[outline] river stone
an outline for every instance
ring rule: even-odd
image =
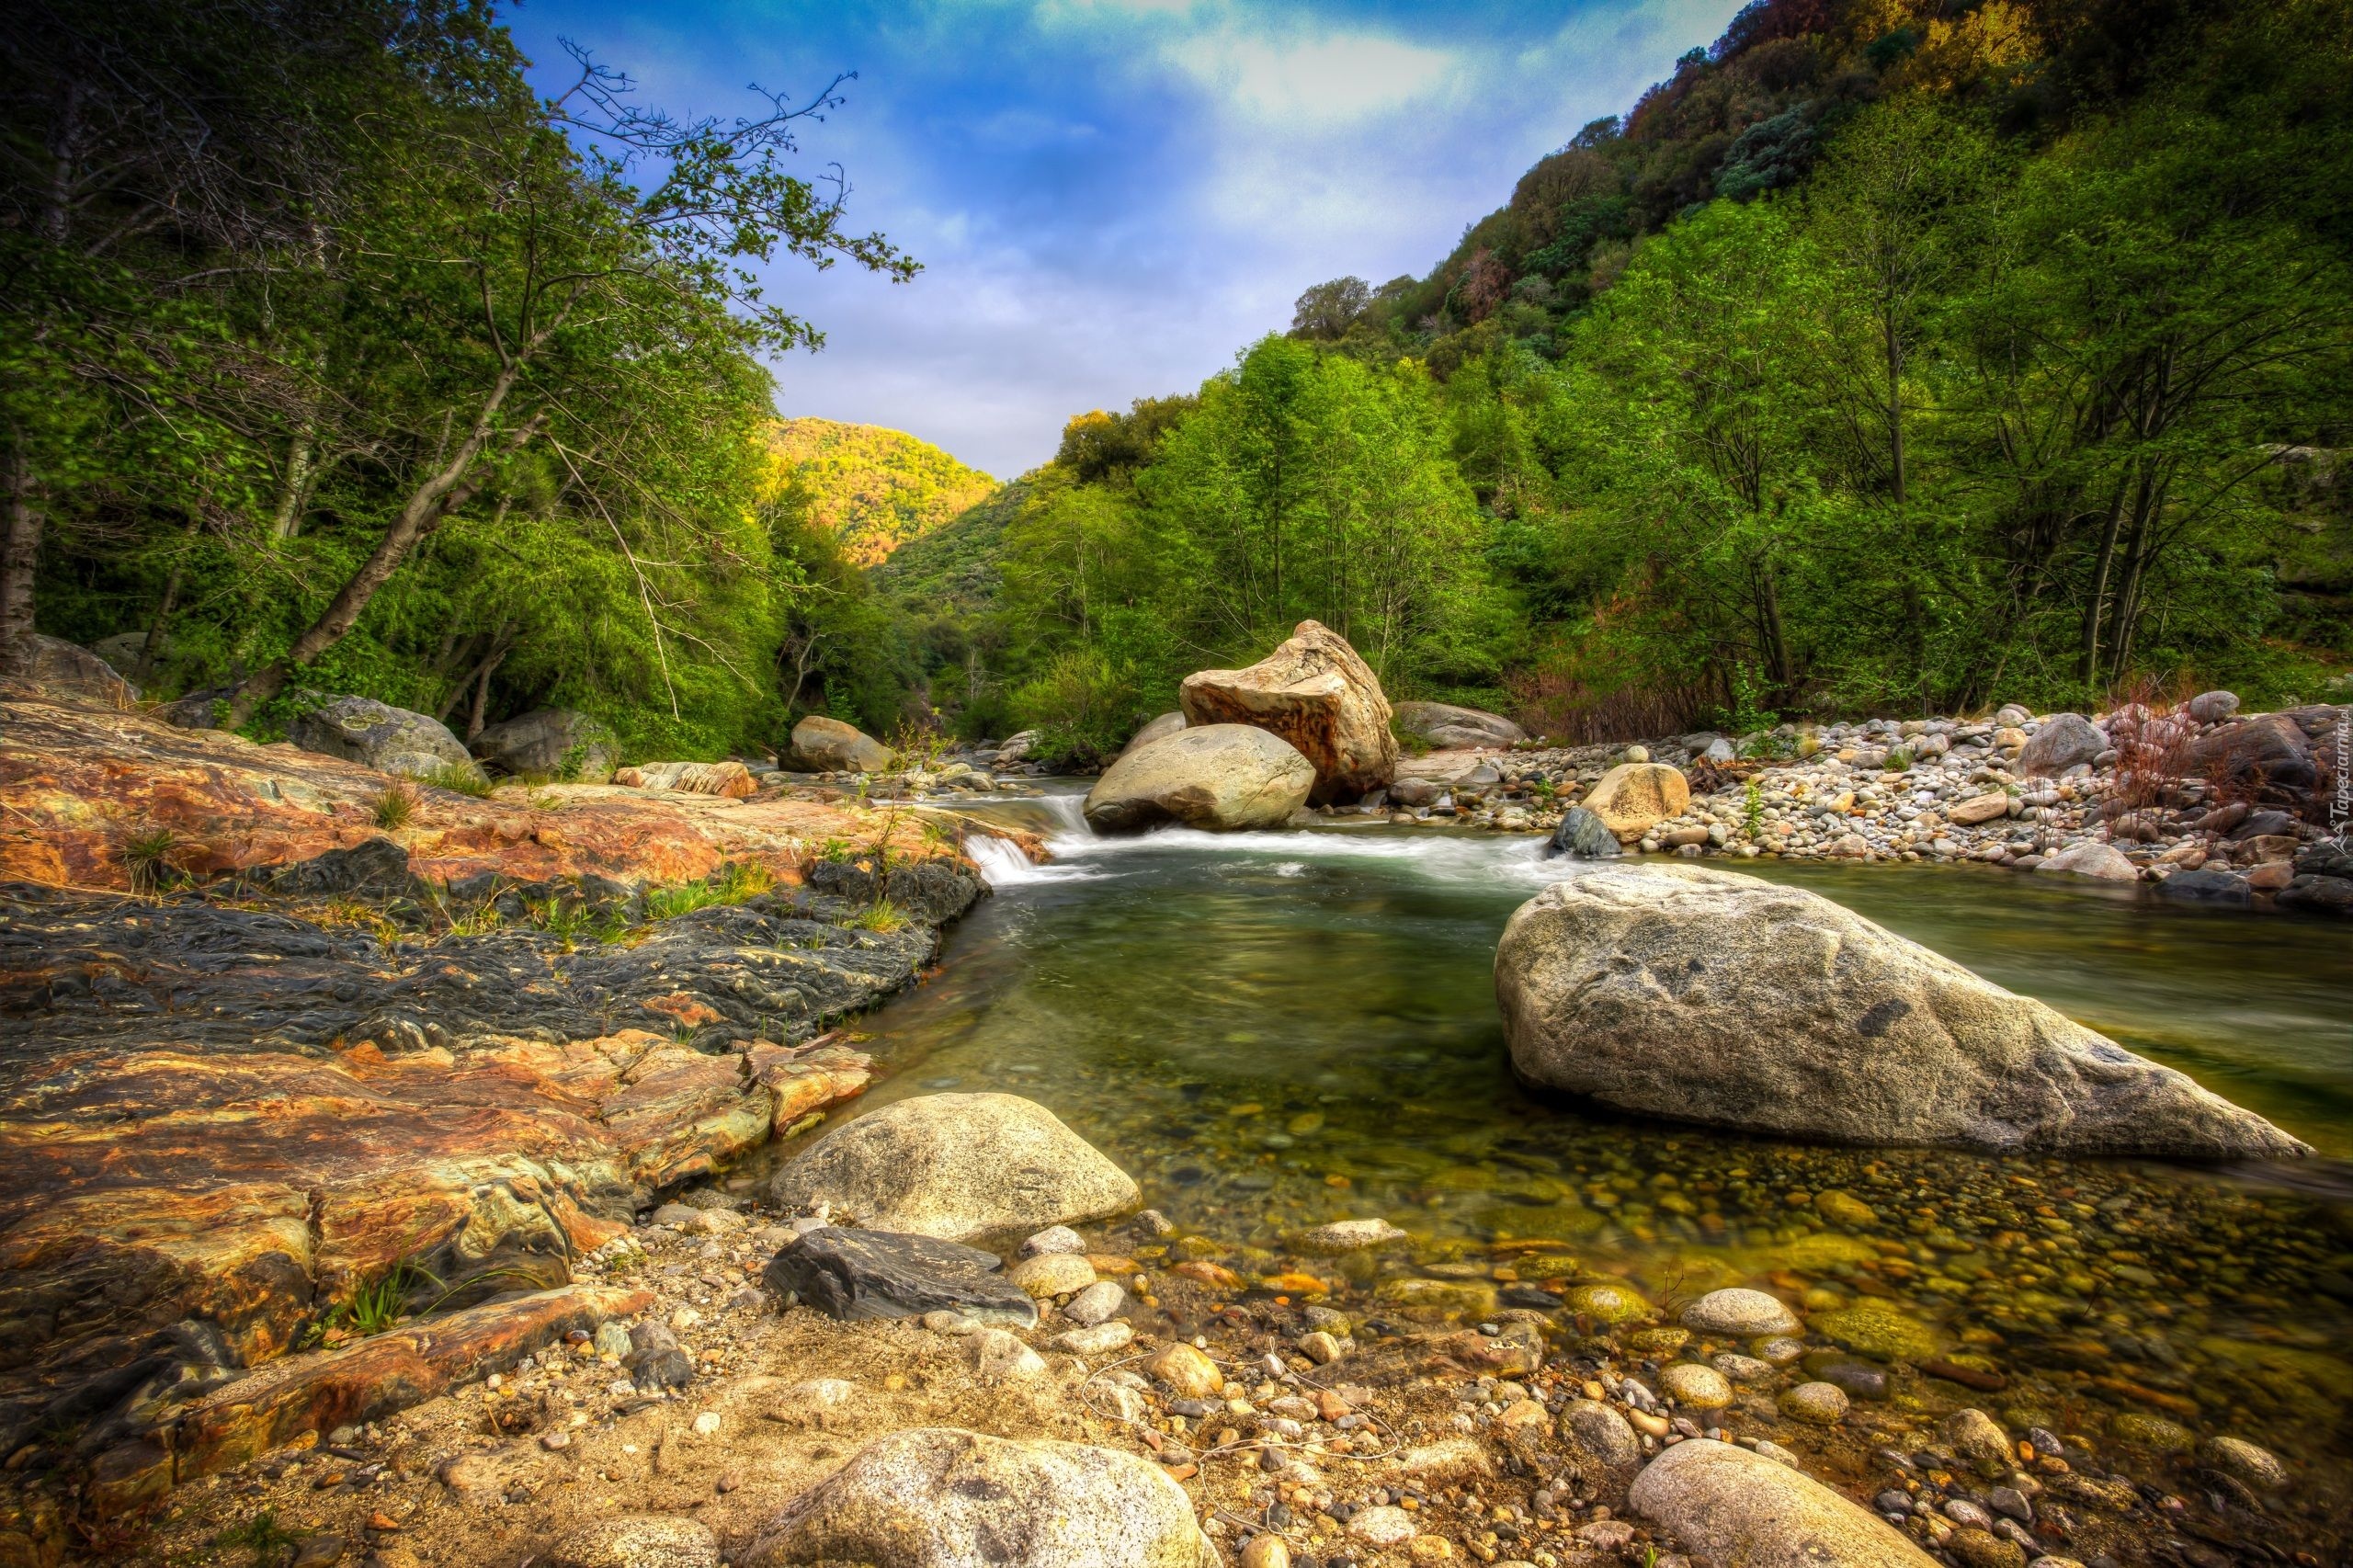
[[[972,1317],[1031,1326],[1038,1321],[1038,1311],[1029,1294],[997,1272],[1000,1261],[992,1254],[927,1236],[825,1226],[810,1232],[774,1256],[764,1274],[764,1284],[779,1295],[790,1290],[813,1308],[842,1320],[916,1317],[934,1311],[953,1310]]]
[[[1968,826],[1980,825],[2006,816],[2011,798],[2006,790],[1995,790],[1954,802],[1945,809],[1945,816],[1952,824]]]
[[[1199,1349],[1181,1342],[1165,1346],[1145,1364],[1145,1371],[1183,1398],[1207,1398],[1218,1393],[1224,1384],[1224,1376],[1214,1361]]]
[[[2057,776],[2074,766],[2092,763],[2110,746],[2109,737],[2083,715],[2063,711],[2045,720],[2021,750],[2018,759],[2019,770],[2030,776]]]
[[[1711,1367],[1685,1362],[1669,1365],[1661,1373],[1661,1392],[1681,1406],[1701,1410],[1720,1409],[1732,1403],[1733,1390],[1725,1376]]]
[[[1124,744],[1118,755],[1121,756],[1142,746],[1184,730],[1187,726],[1186,716],[1180,711],[1160,714],[1139,729]]]
[[[1527,740],[1526,731],[1511,721],[1496,714],[1445,703],[1406,700],[1394,705],[1396,728],[1422,739],[1434,748],[1504,748]]]
[[[1795,1333],[1801,1324],[1786,1304],[1764,1291],[1734,1288],[1710,1291],[1687,1306],[1680,1317],[1685,1326],[1695,1332],[1726,1338],[1745,1339]]]
[[[1783,1414],[1794,1419],[1823,1426],[1835,1426],[1846,1416],[1849,1403],[1847,1393],[1835,1384],[1824,1381],[1809,1381],[1791,1388],[1781,1393],[1779,1404]]]
[[[2211,1158],[2307,1154],[2308,1146],[2176,1072],[2142,1059],[2039,1002],[2017,995],[1813,892],[1708,867],[1598,865],[1546,888],[1511,916],[1495,960],[1497,993],[1515,1067],[1524,1079],[1644,1115],[1827,1142]]]
[[[1112,1280],[1097,1280],[1078,1291],[1062,1312],[1065,1319],[1083,1327],[1092,1327],[1106,1322],[1118,1312],[1125,1301],[1126,1292],[1120,1285]]]
[[[2109,845],[2094,840],[2086,840],[2043,858],[2035,869],[2038,873],[2072,874],[2111,881],[2133,881],[2139,879],[2139,869],[2121,853]]]
[[[1099,833],[1134,832],[1169,824],[1218,831],[1280,828],[1305,804],[1316,778],[1313,766],[1284,739],[1266,730],[1238,723],[1198,724],[1123,755],[1099,778],[1085,800],[1084,810],[1087,824]]]
[[[1621,843],[1632,842],[1662,820],[1679,814],[1689,806],[1689,782],[1678,769],[1665,764],[1633,761],[1609,768],[1585,797],[1580,805],[1599,818],[1604,826]]]
[[[1563,1412],[1558,1425],[1563,1439],[1605,1467],[1615,1469],[1638,1463],[1642,1456],[1639,1438],[1624,1416],[1611,1406],[1594,1400],[1573,1400]]]
[[[1052,1342],[1055,1347],[1074,1355],[1091,1358],[1109,1355],[1131,1343],[1135,1336],[1133,1328],[1127,1322],[1115,1320],[1071,1329],[1058,1335]]]
[[[1571,1310],[1605,1324],[1619,1324],[1648,1318],[1654,1313],[1651,1305],[1634,1290],[1621,1286],[1607,1284],[1592,1284],[1574,1288],[1568,1293],[1567,1303]]]
[[[1392,710],[1372,671],[1341,635],[1311,619],[1299,622],[1292,635],[1265,659],[1242,670],[1201,670],[1186,677],[1179,689],[1180,706],[1189,726],[1250,725],[1279,735],[1305,758],[1313,767],[1312,799],[1318,803],[1350,800],[1388,784],[1397,771],[1398,747],[1391,729]]]
[[[887,771],[892,766],[894,755],[889,748],[852,725],[824,715],[811,714],[799,721],[790,733],[790,755],[783,760],[801,771],[860,773]]]
[[[1632,1510],[1665,1529],[1696,1556],[1745,1568],[1931,1568],[1934,1561],[1880,1518],[1813,1480],[1772,1460],[1730,1445],[1700,1437],[1668,1448],[1636,1476],[1628,1498]]]
[[[856,1562],[873,1568],[961,1568],[984,1562],[994,1568],[1213,1568],[1218,1555],[1201,1533],[1186,1494],[1161,1468],[1137,1456],[1082,1444],[1046,1440],[1013,1441],[952,1428],[918,1428],[886,1436],[858,1451],[834,1474],[797,1497],[763,1528],[740,1562],[747,1568],[782,1568],[788,1564]]]
[[[2233,692],[2218,689],[2199,694],[2188,700],[2187,710],[2190,718],[2202,724],[2217,723],[2234,715],[2239,710],[2241,699]]]
[[[596,1520],[574,1527],[556,1540],[550,1560],[554,1568],[716,1568],[720,1555],[712,1529],[699,1521],[683,1517],[664,1515],[631,1515]]]
[[[2122,1442],[2170,1453],[2188,1453],[2195,1448],[2195,1437],[2180,1424],[2165,1418],[2138,1412],[2126,1412],[2114,1416],[2109,1423],[2110,1433]]]
[[[1411,1239],[1408,1233],[1380,1217],[1331,1222],[1296,1233],[1290,1239],[1290,1244],[1300,1252],[1322,1256],[1333,1256],[1387,1245]]]
[[[1564,812],[1547,847],[1547,856],[1586,859],[1615,858],[1622,852],[1617,836],[1600,816],[1583,806],[1571,806]]]
[[[540,709],[484,728],[471,741],[472,753],[495,773],[598,784],[609,780],[620,760],[618,741],[605,725],[583,713],[569,709]]]
[[[1032,1234],[1020,1244],[1020,1254],[1025,1258],[1051,1254],[1083,1255],[1086,1250],[1085,1240],[1078,1233],[1065,1225],[1053,1225]]]
[[[855,1215],[869,1227],[959,1241],[1102,1218],[1133,1209],[1141,1200],[1134,1182],[1039,1104],[1009,1094],[980,1093],[923,1096],[893,1102],[834,1129],[777,1174],[770,1187],[774,1200],[788,1210],[809,1210],[823,1203]]]
[[[1888,1303],[1866,1299],[1839,1309],[1814,1313],[1811,1324],[1814,1331],[1849,1350],[1882,1361],[1921,1361],[1935,1358],[1940,1347],[1934,1332],[1927,1324]]]
[[[1388,1504],[1358,1508],[1351,1517],[1347,1527],[1350,1534],[1377,1546],[1394,1546],[1413,1539],[1417,1533],[1413,1516],[1402,1508]]]
[[[438,720],[361,697],[346,696],[324,699],[297,715],[289,726],[288,738],[300,749],[337,757],[386,773],[422,778],[448,769],[479,778],[483,770],[452,733]]]
[[[2011,1440],[2002,1426],[1983,1410],[1965,1407],[1949,1415],[1939,1424],[1939,1433],[1960,1459],[1988,1474],[2014,1467],[2018,1460]]]
[[[987,1381],[1022,1381],[1042,1375],[1050,1369],[1042,1358],[1015,1335],[1002,1328],[983,1328],[969,1336],[967,1347],[979,1375]]]
[[[1085,1256],[1072,1254],[1043,1254],[1021,1260],[1009,1270],[1007,1278],[1031,1296],[1042,1300],[1063,1295],[1074,1295],[1097,1283],[1095,1271]]]
[[[2234,1436],[2218,1436],[2207,1441],[2201,1452],[2208,1464],[2251,1486],[2266,1491],[2281,1489],[2287,1483],[2286,1471],[2277,1456],[2263,1447]]]

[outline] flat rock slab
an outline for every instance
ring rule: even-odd
[[[655,1303],[651,1291],[596,1286],[574,1286],[485,1304],[370,1337],[348,1347],[286,1358],[207,1394],[185,1410],[168,1434],[176,1478],[179,1483],[233,1467],[307,1434],[375,1420],[488,1374],[510,1370],[525,1356],[574,1330],[591,1332],[609,1319],[644,1312]]]
[[[811,1231],[776,1255],[764,1274],[764,1283],[775,1293],[794,1292],[803,1303],[841,1319],[905,1318],[941,1309],[973,1317],[1032,1327],[1040,1318],[1034,1300],[1001,1272],[1001,1261],[991,1253],[927,1236],[828,1226]]]

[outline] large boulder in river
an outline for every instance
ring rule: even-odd
[[[1180,710],[1158,715],[1139,729],[1121,748],[1119,756],[1123,756],[1147,744],[1187,729],[1187,719]]]
[[[811,714],[800,721],[790,733],[790,765],[804,771],[885,772],[894,760],[892,750],[848,723],[824,715]]]
[[[2268,714],[2223,724],[2200,735],[2191,747],[2191,765],[2200,774],[2244,785],[2276,784],[2296,790],[2307,790],[2318,779],[2308,738],[2299,724],[2283,714]]]
[[[983,1093],[931,1095],[899,1100],[836,1127],[777,1174],[770,1187],[775,1201],[791,1210],[827,1205],[834,1217],[855,1216],[866,1228],[961,1241],[1104,1218],[1135,1208],[1142,1199],[1135,1182],[1040,1105],[1017,1096]]]
[[[1581,859],[1616,858],[1620,853],[1620,840],[1602,818],[1583,806],[1570,806],[1564,812],[1546,848],[1547,858],[1563,856]]]
[[[874,1568],[961,1568],[985,1562],[999,1568],[1214,1568],[1220,1557],[1198,1527],[1188,1494],[1162,1468],[1139,1456],[1103,1448],[1052,1440],[1010,1440],[952,1428],[915,1428],[880,1438],[856,1453],[835,1473],[794,1499],[762,1528],[739,1562],[755,1568],[815,1563],[860,1563]]]
[[[1189,726],[1251,725],[1278,734],[1309,760],[1315,771],[1312,798],[1318,802],[1353,799],[1388,784],[1395,774],[1399,752],[1390,726],[1392,712],[1372,672],[1343,637],[1313,619],[1300,622],[1291,636],[1265,659],[1242,670],[1202,670],[1187,676],[1180,687],[1180,705]]]
[[[1549,887],[1514,914],[1497,949],[1495,983],[1515,1068],[1528,1081],[1659,1118],[1827,1142],[2224,1159],[2305,1154],[2307,1147],[2274,1126],[2031,999],[2018,996],[1814,893],[1702,866],[1597,866]]]
[[[301,749],[337,757],[387,773],[422,778],[449,771],[480,778],[482,769],[451,732],[438,720],[359,696],[324,698],[296,716],[289,727],[288,738]]]
[[[1705,1562],[1755,1568],[1933,1568],[1936,1561],[1873,1514],[1802,1473],[1767,1456],[1700,1437],[1668,1448],[1636,1477],[1627,1498],[1633,1511],[1670,1534],[1693,1556]]]
[[[539,709],[483,729],[471,743],[473,754],[491,769],[504,775],[602,784],[610,778],[620,757],[618,743],[607,726],[585,714],[569,709]]]
[[[1580,803],[1622,842],[1632,842],[1658,822],[1678,814],[1688,807],[1690,797],[1688,780],[1679,769],[1666,764],[1638,762],[1619,765],[1606,772]]]
[[[1428,743],[1433,748],[1502,748],[1527,740],[1526,731],[1506,718],[1482,710],[1438,702],[1407,701],[1395,704],[1396,727]]]
[[[1280,827],[1305,803],[1315,779],[1314,767],[1285,740],[1267,730],[1241,724],[1217,723],[1189,727],[1122,755],[1092,787],[1083,806],[1087,822],[1099,833],[1134,832],[1171,823],[1210,830],[1231,831]]]

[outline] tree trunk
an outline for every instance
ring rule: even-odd
[[[466,729],[462,739],[470,744],[483,730],[487,688],[491,679],[510,649],[501,642],[483,663],[475,680]]]
[[[2087,689],[2096,678],[2103,617],[2109,576],[2120,531],[2129,481],[2129,475],[2120,479],[2102,535],[2092,585],[2085,612],[2083,637],[2079,654],[2078,681]]]
[[[28,672],[32,662],[36,574],[46,517],[43,496],[29,462],[20,448],[11,453],[6,476],[6,510],[4,533],[0,533],[0,676],[17,676]]]
[[[1902,346],[1893,308],[1883,313],[1883,332],[1888,381],[1887,392],[1893,499],[1899,506],[1907,501],[1907,483],[1900,379],[1902,371]]]
[[[522,365],[516,361],[502,371],[485,399],[467,436],[439,469],[412,494],[393,524],[315,622],[297,639],[285,655],[256,674],[233,698],[228,727],[238,728],[249,721],[255,710],[282,690],[295,667],[311,663],[347,636],[373,597],[415,547],[478,494],[483,480],[473,472],[490,440],[495,416],[521,376]],[[517,431],[511,444],[518,447],[535,434],[540,421],[537,415]]]
[[[287,473],[272,524],[272,537],[282,541],[297,535],[307,500],[313,464],[313,445],[315,438],[315,421],[306,417],[290,442]]]

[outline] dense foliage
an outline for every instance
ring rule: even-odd
[[[1428,278],[1323,283],[1302,295],[1291,334],[1254,346],[1195,397],[1081,417],[995,532],[995,594],[979,611],[904,595],[924,647],[958,649],[956,680],[931,697],[981,730],[1044,722],[1071,752],[1101,751],[1171,699],[1186,669],[1258,655],[1302,615],[1341,627],[1397,691],[1493,702],[1556,735],[1756,720],[1768,712],[1906,711],[2091,701],[2137,680],[2233,682],[2258,697],[2314,696],[2353,653],[2353,525],[2336,473],[2353,390],[2353,11],[2342,0],[2157,7],[2105,0],[1759,0],[1621,120],[1599,121],[1539,165]]]
[[[23,658],[28,627],[85,642],[130,639],[136,673],[151,689],[213,691],[230,721],[270,724],[304,688],[361,691],[478,727],[485,718],[545,700],[595,709],[642,746],[711,750],[766,737],[779,715],[772,666],[808,565],[784,552],[761,509],[768,383],[759,355],[817,342],[813,325],[761,297],[753,269],[784,253],[823,267],[842,258],[903,278],[915,267],[882,239],[847,231],[835,193],[787,172],[797,120],[836,97],[761,103],[754,119],[681,121],[635,106],[626,80],[579,55],[569,90],[542,101],[482,0],[79,0],[12,18],[0,107],[0,431],[9,504],[0,569],[0,664]]]
[[[997,482],[928,444],[899,431],[803,416],[779,422],[769,428],[768,449],[773,463],[810,492],[810,519],[837,539],[847,558],[859,566],[873,566],[900,546],[969,509],[995,491]]]

